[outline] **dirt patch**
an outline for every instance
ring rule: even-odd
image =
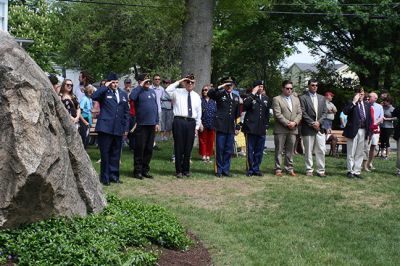
[[[363,191],[343,191],[342,195],[346,198],[343,201],[339,202],[339,205],[343,205],[350,206],[357,208],[362,206],[366,206],[374,209],[389,208],[391,207],[391,202],[393,202],[393,200],[390,195],[384,194],[371,194],[367,192]]]
[[[166,197],[177,196],[186,200],[188,204],[201,208],[212,210],[223,208],[232,203],[232,199],[239,197],[246,197],[251,195],[264,189],[264,185],[262,185],[262,181],[255,181],[249,182],[246,180],[231,179],[232,180],[227,179],[199,180],[165,180],[152,183],[151,186],[142,187],[138,187],[134,190],[136,195],[161,195]]]
[[[189,250],[184,252],[182,251],[176,251],[167,249],[163,249],[159,260],[158,265],[163,266],[179,265],[180,266],[207,266],[212,265],[212,261],[209,253],[200,240],[196,236],[191,233],[188,233],[194,244]]]

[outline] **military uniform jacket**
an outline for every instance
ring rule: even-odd
[[[107,87],[103,86],[94,93],[92,97],[93,101],[98,101],[100,104],[100,113],[97,120],[96,127],[96,132],[101,132],[113,135],[122,136],[124,132],[128,132],[129,123],[128,125],[129,113],[128,97],[127,93],[118,88],[120,102],[117,102],[117,98],[113,91]]]
[[[217,132],[228,134],[233,134],[236,130],[241,128],[236,124],[236,120],[240,115],[240,108],[239,97],[231,92],[232,98],[231,100],[229,93],[227,93],[225,89],[218,89],[214,88],[208,91],[208,95],[211,99],[215,100],[217,105],[217,110],[215,116],[214,123],[214,127]]]
[[[242,130],[244,133],[258,135],[265,135],[269,125],[270,111],[271,104],[268,97],[264,95],[260,95],[256,94],[257,95],[250,94],[244,101],[243,105],[243,109],[246,113],[244,119]]]

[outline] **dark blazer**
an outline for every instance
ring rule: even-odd
[[[246,113],[244,119],[242,130],[245,133],[257,135],[266,135],[266,130],[268,129],[269,123],[271,102],[270,102],[268,96],[262,95],[260,100],[259,95],[250,94],[244,101],[243,105],[243,109]]]
[[[127,93],[120,89],[118,89],[120,100],[118,104],[116,96],[110,88],[103,86],[94,93],[92,97],[93,101],[98,101],[100,104],[100,113],[97,119],[96,128],[96,132],[101,132],[113,135],[122,136],[124,133],[129,131],[129,125],[128,121],[129,117],[129,112],[128,97]]]
[[[229,95],[224,88],[220,89],[214,88],[208,91],[208,96],[212,99],[216,101],[217,105],[217,110],[215,116],[214,123],[214,127],[217,132],[228,134],[233,134],[238,127],[237,126],[236,120],[240,115],[240,107],[239,96],[232,93],[233,99],[230,99]]]
[[[361,119],[359,111],[357,105],[355,105],[351,102],[350,102],[342,109],[343,113],[347,115],[347,123],[343,131],[343,136],[352,139],[356,136],[359,129],[361,125]],[[363,102],[364,106],[364,111],[366,118],[365,123],[366,135],[365,137],[366,139],[372,134],[371,129],[371,122],[372,124],[370,109],[371,105],[367,102],[365,101]]]
[[[399,122],[397,123],[396,124],[394,129],[394,133],[393,137],[396,141],[397,140],[400,138],[400,122]],[[392,114],[393,117],[397,117],[398,121],[400,120],[400,108],[398,107],[396,107],[392,113]]]
[[[311,125],[316,121],[318,121],[320,125],[320,128],[322,128],[322,123],[325,118],[326,120],[327,113],[326,100],[321,94],[317,94],[318,103],[317,118],[314,108],[312,100],[309,92],[305,92],[304,94],[299,97],[300,102],[301,104],[302,114],[301,135],[305,136],[309,136],[316,135],[318,131],[316,131]]]

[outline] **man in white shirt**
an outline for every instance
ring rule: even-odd
[[[372,134],[370,139],[364,142],[365,143],[364,148],[364,153],[363,168],[366,172],[370,172],[370,171],[375,169],[372,164],[372,162],[375,156],[375,149],[379,142],[380,130],[379,126],[383,121],[384,113],[382,105],[377,103],[378,95],[374,92],[369,93],[369,102],[371,105],[371,119],[372,123],[371,127],[371,134]]]
[[[192,73],[184,78],[175,82],[167,87],[166,91],[171,97],[173,105],[174,120],[173,121],[173,132],[175,156],[175,162],[176,176],[177,178],[188,177],[190,176],[190,157],[193,146],[195,135],[200,126],[202,113],[201,108],[201,100],[199,95],[195,92],[193,90],[195,86],[195,78]],[[183,88],[179,87],[180,83],[185,87]]]

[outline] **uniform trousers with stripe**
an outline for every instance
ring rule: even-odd
[[[215,173],[218,174],[229,174],[231,161],[231,158],[233,154],[234,150],[234,134],[232,133],[227,133],[217,132],[216,135],[216,166]]]
[[[102,183],[108,183],[112,181],[119,181],[119,173],[120,159],[122,144],[122,136],[113,135],[101,132],[98,132],[98,143],[100,151],[101,157],[101,164],[100,179]]]
[[[190,170],[190,162],[191,152],[193,147],[195,135],[196,122],[195,119],[183,118],[178,117],[174,117],[173,124],[173,130],[172,128],[173,134],[174,143],[175,159],[175,165],[176,173],[187,174]]]
[[[260,172],[260,165],[262,161],[264,148],[266,137],[265,135],[246,134],[247,154],[247,165],[248,169],[247,173],[250,174],[255,174]]]

